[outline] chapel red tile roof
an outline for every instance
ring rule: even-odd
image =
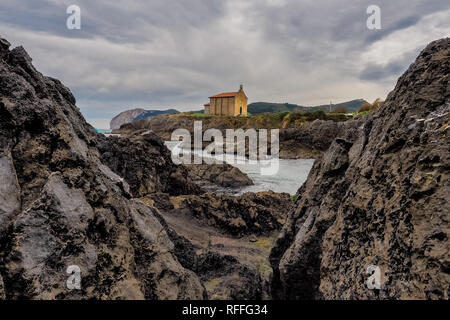
[[[208,98],[213,98],[230,97],[234,97],[239,93],[237,92],[226,92],[228,93],[224,93],[218,94],[210,97]]]

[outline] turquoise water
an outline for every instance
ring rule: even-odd
[[[97,132],[102,133],[111,133],[111,129],[100,129],[94,128]]]
[[[314,159],[279,159],[279,168],[276,174],[272,175],[265,175],[261,174],[261,162],[254,164],[250,164],[246,158],[233,157],[225,158],[225,162],[226,162],[238,168],[249,176],[253,180],[254,185],[235,190],[228,190],[227,193],[240,194],[247,192],[258,192],[271,190],[275,192],[285,192],[292,195],[296,193],[299,187],[305,182],[310,171],[314,163]],[[166,141],[166,145],[171,151],[175,151],[179,142]],[[194,150],[194,155],[200,155],[202,151],[200,150]],[[218,155],[210,157],[217,160],[222,159],[222,157]],[[236,163],[235,159],[237,159],[246,163]]]

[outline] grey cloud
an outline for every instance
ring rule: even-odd
[[[387,28],[370,33],[370,35],[366,37],[366,42],[371,43],[379,40],[398,30],[404,29],[411,26],[415,25],[421,18],[421,16],[417,15],[413,16],[411,16],[407,17],[395,22],[393,25]]]
[[[377,64],[371,64],[366,66],[364,70],[360,74],[360,79],[365,80],[381,80],[385,78],[391,77],[391,76],[400,74],[401,72],[405,70],[405,66],[402,63],[394,62],[385,66]]]
[[[195,28],[202,28],[223,13],[223,0],[191,0],[187,1],[165,0],[140,1],[134,0],[98,0],[94,1],[88,0],[61,0],[57,1],[47,0],[3,0],[0,4],[0,21],[6,23],[26,28],[30,30],[46,32],[67,37],[89,38],[100,36],[108,40],[127,43],[151,40],[154,33],[158,29],[162,29],[182,35],[183,31],[190,27]],[[64,27],[67,17],[66,8],[73,3],[81,7],[83,32],[76,32],[68,30]],[[149,25],[156,29],[148,32]]]
[[[374,63],[370,63],[360,72],[359,77],[362,80],[370,81],[374,81],[390,79],[396,78],[405,71],[418,55],[423,48],[419,47],[398,57],[396,60],[392,61],[385,65]]]
[[[386,93],[394,84],[395,79],[411,62],[417,52],[412,52],[380,65],[377,61],[359,62],[361,54],[370,49],[372,44],[381,42],[397,31],[420,24],[424,16],[448,9],[448,0],[420,0],[377,1],[382,10],[382,31],[371,31],[366,28],[366,8],[373,0],[354,1],[346,0],[338,1],[258,0],[252,1],[230,0],[158,0],[142,1],[120,0],[49,0],[45,1],[17,0],[1,0],[0,5],[0,32],[13,43],[26,46],[38,68],[47,74],[59,78],[72,89],[83,112],[89,117],[110,117],[128,107],[198,109],[212,92],[234,90],[242,81],[251,100],[288,101],[301,104],[326,103],[330,99],[365,98],[370,100]],[[82,30],[70,31],[65,28],[65,9],[70,4],[78,4],[82,10]]]

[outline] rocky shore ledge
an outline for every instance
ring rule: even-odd
[[[279,136],[279,157],[282,159],[311,159],[316,158],[322,153],[327,150],[335,138],[344,132],[345,128],[345,122],[340,122],[329,120],[315,120],[310,122],[306,122],[299,126],[289,127],[285,128],[264,123],[260,124],[251,122],[243,125],[232,117],[212,117],[198,118],[178,115],[174,116],[167,116],[161,115],[159,116],[151,117],[138,121],[122,125],[120,129],[113,130],[114,133],[118,133],[126,135],[145,130],[151,130],[168,142],[171,140],[171,134],[176,130],[181,128],[186,129],[193,135],[194,121],[202,121],[203,131],[213,128],[221,131],[224,137],[225,143],[226,129],[235,129],[242,128],[245,130],[250,128],[261,129],[280,129]],[[204,148],[212,142],[203,142],[203,148]],[[270,153],[270,136],[268,147]]]

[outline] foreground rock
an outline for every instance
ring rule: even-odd
[[[198,261],[198,267],[196,271],[204,282],[209,298],[215,300],[259,300],[263,298],[264,294],[264,286],[267,286],[258,270],[254,267],[242,263],[235,257],[231,255],[223,255],[217,252],[209,251],[199,256]]]
[[[128,183],[100,161],[99,135],[86,123],[75,104],[75,100],[70,91],[57,80],[43,76],[34,69],[30,58],[22,47],[9,51],[8,41],[1,39],[0,45],[0,268],[0,295],[10,299],[201,299],[207,295],[199,277],[181,265],[174,254],[174,245],[152,209],[131,198],[134,190],[130,190]],[[69,290],[66,286],[68,266],[77,265],[81,270],[81,290]]]
[[[8,41],[0,40],[0,298],[15,299],[196,299],[209,298],[232,299],[259,299],[268,296],[269,263],[268,253],[291,205],[288,195],[250,193],[240,197],[205,195],[203,190],[192,180],[187,167],[174,165],[170,160],[170,153],[158,136],[145,130],[122,137],[106,137],[97,133],[82,117],[69,90],[57,80],[43,76],[35,70],[27,53],[21,47],[10,51]],[[217,171],[217,176],[202,174],[197,177],[227,185],[246,182],[239,171],[226,176],[230,166],[208,168]],[[67,287],[69,265],[81,269],[81,289],[72,290]]]
[[[306,183],[298,192],[299,199],[294,210],[290,214],[274,249],[271,254],[271,261],[274,271],[272,285],[274,298],[286,299],[448,299],[450,278],[449,228],[450,162],[450,136],[449,132],[450,112],[450,39],[446,38],[430,44],[399,80],[396,87],[379,110],[367,117],[362,124],[353,122],[345,123],[349,130],[334,141],[329,150],[315,163]],[[369,290],[366,283],[369,276],[366,272],[370,264],[378,267],[380,272],[381,288],[377,290]],[[357,128],[358,135],[350,133]]]
[[[344,133],[347,127],[346,122],[341,122],[318,120],[304,124],[299,127],[296,127],[280,130],[280,158],[285,159],[296,159],[300,158],[309,159],[314,159],[327,150],[336,137]]]
[[[213,228],[206,228],[191,219],[182,219],[174,216],[170,217],[170,213],[161,211],[164,215],[159,217],[161,222],[174,245],[174,252],[181,264],[198,275],[204,284],[209,299],[232,300],[257,300],[269,296],[268,287],[268,274],[264,274],[262,268],[256,268],[262,264],[268,264],[268,252],[262,251],[255,246],[251,251],[245,245],[245,241],[240,241],[222,236]],[[242,259],[242,250],[247,256],[251,252],[252,259]]]
[[[269,278],[271,271],[269,260],[269,253],[278,233],[278,229],[263,235],[247,234],[236,236],[227,232],[223,228],[213,224],[209,225],[204,219],[196,218],[189,214],[181,214],[172,206],[167,206],[169,196],[162,194],[152,194],[141,200],[160,214],[159,218],[174,245],[174,252],[181,264],[198,275],[204,284],[209,299],[215,299],[234,300],[238,299],[253,300],[266,299],[270,298],[269,285]]]
[[[166,194],[150,194],[142,199],[145,204],[160,213],[170,239],[175,245],[174,251],[181,264],[186,268],[196,273],[204,283],[209,299],[246,299],[253,300],[265,298],[270,298],[269,279],[271,272],[269,260],[269,253],[292,205],[289,194],[280,194],[272,192],[262,192],[260,193],[246,193],[237,197],[226,195],[205,194],[201,195],[187,195],[172,197]]]

